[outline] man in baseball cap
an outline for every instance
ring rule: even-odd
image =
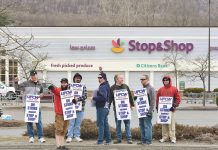
[[[102,73],[99,73],[98,78],[102,78],[106,81],[107,81],[107,77],[105,73],[104,72],[100,72]]]
[[[37,71],[35,70],[31,70],[30,72],[30,76],[32,76],[37,75]]]

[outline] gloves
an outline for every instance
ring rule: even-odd
[[[52,84],[48,86],[48,89],[51,90],[54,88],[54,84],[53,86]]]
[[[73,98],[72,103],[76,104],[77,102],[75,98],[74,100]]]
[[[175,103],[173,103],[173,107],[175,108],[179,106]]]
[[[174,112],[176,108],[175,107],[171,107],[169,110],[173,112]]]

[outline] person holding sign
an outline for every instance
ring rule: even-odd
[[[164,86],[159,89],[157,93],[156,102],[156,108],[158,112],[158,122],[162,124],[162,139],[160,139],[161,144],[162,143],[166,141],[170,138],[171,142],[175,144],[176,142],[175,117],[175,113],[176,107],[178,107],[181,101],[179,92],[177,88],[173,86],[172,85],[172,80],[170,76],[164,76],[162,80]]]
[[[108,117],[109,111],[108,107],[109,101],[110,88],[109,84],[107,80],[106,74],[104,72],[100,72],[98,76],[98,81],[100,84],[96,95],[92,98],[96,105],[96,109],[97,113],[96,114],[97,118],[98,136],[97,144],[100,145],[104,144],[103,142],[105,137],[106,142],[105,145],[107,145],[111,144],[111,136],[108,121]]]
[[[41,84],[38,80],[37,73],[37,71],[33,70],[31,70],[30,73],[30,80],[24,82],[18,85],[18,79],[17,80],[15,83],[15,85],[16,83],[19,90],[23,91],[23,99],[25,110],[25,120],[27,123],[27,133],[29,137],[29,141],[30,143],[34,143],[34,137],[33,122],[37,123],[36,124],[38,137],[38,141],[44,144],[45,140],[43,137],[44,133],[43,134],[43,129],[41,115],[41,110],[39,107],[40,98],[44,97],[43,96],[43,88]],[[33,121],[33,116],[37,116],[39,120]],[[31,120],[30,118],[31,116]]]
[[[117,140],[113,142],[115,143],[113,144],[118,144],[122,142],[122,137],[121,124],[122,120],[124,121],[126,134],[127,143],[130,144],[132,144],[131,128],[130,127],[131,110],[134,106],[134,102],[129,88],[126,84],[122,83],[124,82],[124,78],[123,75],[119,74],[118,74],[114,76],[114,78],[115,84],[111,86],[110,91],[110,98],[109,109],[111,105],[111,103],[113,103],[113,107],[115,119],[116,127],[116,136]],[[117,110],[118,109],[120,110]]]
[[[68,137],[66,141],[68,143],[70,143],[72,141],[72,137],[75,141],[80,142],[84,141],[80,138],[80,134],[81,124],[84,114],[84,110],[87,97],[87,93],[86,86],[81,84],[82,76],[78,73],[76,73],[73,78],[73,84],[70,84],[70,88],[74,93],[74,98],[77,103],[76,106],[76,114],[77,118],[71,119],[69,122],[67,137]]]
[[[152,117],[153,111],[155,104],[155,89],[150,85],[149,80],[149,76],[147,75],[142,75],[140,79],[142,85],[144,89],[146,90],[142,89],[135,91],[135,93],[140,96],[135,97],[137,98],[136,104],[137,102],[137,112],[141,112],[139,118],[139,125],[141,133],[141,141],[142,142],[136,143],[140,145],[140,144],[144,145],[145,144],[151,145],[152,143]],[[141,92],[143,94],[144,90],[146,92],[145,95],[141,96],[140,97]],[[147,104],[147,108],[146,106]]]
[[[55,120],[55,136],[56,140],[57,150],[68,150],[68,148],[64,146],[64,137],[67,131],[68,123],[70,121],[64,119],[63,109],[61,99],[61,95],[60,95],[62,91],[67,91],[68,89],[68,79],[66,78],[62,78],[61,81],[61,87],[59,88],[53,85],[50,85],[48,88],[50,91],[54,93],[54,102]],[[75,101],[74,102],[75,104]]]

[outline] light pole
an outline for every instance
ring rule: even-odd
[[[208,13],[209,17],[209,35],[208,48],[208,92],[210,92],[210,0],[209,1],[209,15]]]

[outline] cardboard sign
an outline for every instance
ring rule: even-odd
[[[25,116],[25,122],[27,122],[38,123],[39,117],[40,100],[40,96],[39,95],[35,95],[27,94],[26,97],[26,101]]]
[[[73,96],[76,98],[77,97],[82,97],[83,91],[83,85],[79,83],[72,83],[71,85],[70,83],[70,88],[73,92]],[[82,111],[82,102],[80,101],[79,100],[75,106],[75,109],[78,111]]]
[[[130,120],[131,118],[131,111],[130,107],[129,98],[128,91],[125,89],[121,90],[115,90],[114,93],[115,102],[116,110],[116,115],[118,120]]]
[[[149,102],[147,93],[147,89],[145,88],[141,88],[143,89],[138,89],[134,91],[134,96],[137,96],[136,105],[137,112],[138,118],[148,117],[147,116],[147,114],[149,110]]]
[[[158,113],[157,115],[158,119],[157,117],[157,123],[160,124],[171,124],[171,118],[172,112],[169,110],[172,106],[173,101],[173,97],[159,97]]]
[[[75,104],[72,103],[73,97],[74,99],[73,92],[72,90],[64,90],[66,91],[61,91],[60,93],[62,106],[63,110],[64,120],[69,120],[77,117],[76,115]]]

